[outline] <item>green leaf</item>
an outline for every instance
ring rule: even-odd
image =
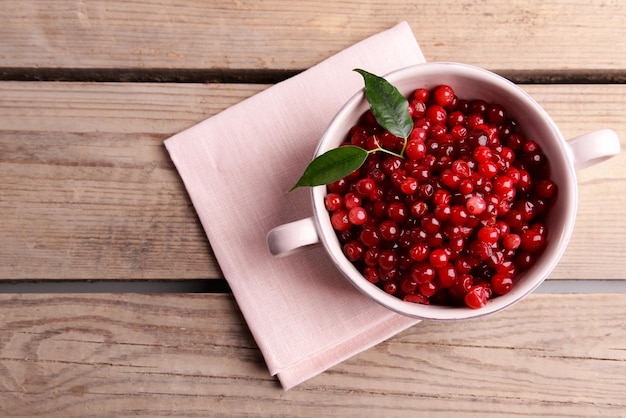
[[[368,155],[368,151],[356,146],[348,145],[333,149],[317,157],[310,163],[299,180],[289,191],[291,191],[299,187],[310,186],[315,186],[332,183],[346,176],[362,166]]]
[[[413,128],[413,121],[408,111],[408,100],[400,93],[396,87],[392,85],[383,78],[370,73],[361,69],[353,69],[363,76],[365,84],[365,95],[375,118],[382,127],[394,135],[404,139],[408,138]]]

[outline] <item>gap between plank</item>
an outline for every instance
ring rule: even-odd
[[[0,81],[54,81],[77,82],[116,82],[195,83],[236,83],[273,84],[299,74],[302,70],[242,69],[166,69],[155,68],[151,69],[135,68],[62,68],[0,67]],[[520,70],[494,69],[493,71],[518,84],[626,84],[626,70],[607,69],[589,70]]]
[[[67,280],[38,280],[0,281],[0,293],[14,294],[29,293],[153,293],[232,293],[225,279],[199,279],[197,280],[91,280],[87,281]]]
[[[56,281],[6,281],[0,282],[0,293],[11,294],[36,293],[168,293],[228,293],[232,292],[224,279],[208,279],[206,280],[128,280],[74,281],[70,280]],[[570,280],[555,279],[546,281],[534,292],[542,294],[626,294],[626,280]]]

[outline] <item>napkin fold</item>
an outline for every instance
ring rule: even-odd
[[[323,131],[339,108],[363,86],[361,76],[352,70],[357,67],[381,75],[400,68],[423,62],[424,58],[408,24],[403,21],[392,28],[363,40],[303,72],[269,88],[166,140],[165,145],[184,183],[220,266],[271,374],[277,376],[285,391],[418,322],[390,311],[364,296],[343,278],[321,246],[310,247],[285,257],[272,257],[266,246],[266,233],[276,226],[313,215],[308,190],[302,189],[287,193],[311,160]]]

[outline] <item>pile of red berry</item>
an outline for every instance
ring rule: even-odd
[[[390,294],[409,302],[444,305],[463,305],[479,309],[492,297],[508,293],[515,284],[517,274],[529,268],[546,246],[548,232],[545,223],[545,216],[555,200],[557,186],[549,177],[549,163],[537,142],[524,137],[517,124],[500,104],[477,100],[460,100],[450,86],[440,85],[430,90],[419,88],[409,98],[409,112],[415,124],[407,142],[380,127],[369,109],[351,130],[345,143],[371,150],[381,147],[398,155],[381,152],[370,153],[362,167],[346,177],[327,186],[326,206],[346,257],[356,266],[366,279]]]

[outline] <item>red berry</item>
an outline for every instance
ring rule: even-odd
[[[437,231],[432,233],[428,234],[427,239],[426,241],[428,245],[434,248],[442,245],[444,241],[444,237],[442,233],[443,232]]]
[[[348,183],[346,179],[341,179],[327,185],[327,188],[330,193],[335,193],[342,194],[346,192],[348,187]]]
[[[389,294],[393,294],[392,295],[396,293],[398,289],[398,286],[396,282],[394,281],[386,281],[384,285],[384,291]]]
[[[452,250],[458,253],[462,251],[464,249],[465,245],[465,239],[461,236],[457,236],[449,238],[449,242],[448,244],[451,250]]]
[[[507,234],[502,240],[502,244],[505,249],[510,251],[515,250],[521,245],[521,237],[517,234]]]
[[[402,165],[403,161],[401,158],[394,156],[388,156],[383,160],[382,164],[382,168],[383,172],[387,175],[391,175],[394,171],[398,170]]]
[[[489,123],[496,125],[502,125],[506,120],[506,112],[505,108],[501,105],[493,103],[487,106],[486,113],[487,119]]]
[[[458,205],[451,207],[449,220],[451,224],[459,226],[464,225],[468,218],[468,213],[465,207]]]
[[[514,186],[512,179],[505,175],[499,175],[493,182],[494,192],[499,195],[505,195],[508,193],[510,193]]]
[[[413,96],[414,99],[419,101],[424,102],[428,101],[430,94],[429,90],[424,88],[419,88],[414,91]]]
[[[483,161],[485,162],[480,162],[478,165],[478,172],[485,178],[490,179],[494,177],[498,172],[498,168],[497,164],[491,161]]]
[[[324,200],[325,206],[328,211],[333,212],[339,209],[343,206],[343,200],[340,194],[335,193],[331,193],[326,196]]]
[[[428,205],[423,201],[417,201],[413,203],[412,202],[410,209],[411,215],[416,218],[418,218],[422,217],[426,213],[428,209]]]
[[[528,189],[532,183],[530,175],[528,171],[523,169],[519,169],[519,179],[516,184],[516,187],[523,190]]]
[[[350,241],[344,245],[343,251],[346,256],[349,260],[353,262],[358,260],[362,258],[364,251],[365,251],[363,247],[359,242],[355,241]]]
[[[426,109],[425,115],[428,120],[432,123],[439,123],[444,124],[447,118],[447,113],[445,109],[440,105],[432,105]]]
[[[373,191],[376,186],[376,185],[375,181],[371,178],[367,177],[369,178],[364,178],[359,180],[356,184],[355,191],[362,197],[366,197],[370,195]]]
[[[487,295],[487,291],[484,286],[478,285],[473,285],[467,292],[464,298],[465,305],[473,309],[478,309],[484,307],[487,303],[488,298]]]
[[[449,205],[445,204],[440,204],[442,205],[436,205],[433,211],[433,213],[436,219],[441,223],[443,223],[449,220],[451,213],[451,209]]]
[[[403,223],[407,220],[408,214],[408,210],[405,204],[400,202],[391,202],[386,208],[386,212],[387,216],[390,220],[394,221],[399,224]]]
[[[557,190],[557,186],[555,182],[549,179],[543,179],[536,183],[535,190],[538,196],[542,198],[548,199],[552,198],[555,194]]]
[[[433,91],[433,100],[439,105],[444,107],[449,106],[454,102],[455,93],[453,89],[448,85],[438,85]]]
[[[343,232],[347,231],[352,225],[349,220],[348,211],[344,209],[340,209],[336,211],[331,215],[331,223],[333,227],[336,231]]]
[[[452,112],[453,113],[449,113],[446,122],[447,126],[452,127],[459,126],[463,127],[465,123],[465,116],[462,112],[457,110]]]
[[[427,298],[428,298],[435,295],[439,290],[439,288],[437,284],[433,282],[425,282],[427,283],[422,283],[418,285],[418,290],[420,294]]]
[[[457,277],[457,273],[454,267],[448,264],[444,266],[437,269],[438,285],[442,288],[449,288],[454,285]]]
[[[409,144],[411,141],[415,141],[423,143],[427,138],[427,130],[422,127],[418,127],[414,126],[409,136]],[[407,144],[407,150],[408,148],[408,142]],[[407,155],[408,157],[408,152]]]
[[[418,283],[410,277],[406,277],[400,281],[400,290],[405,293],[407,294],[412,293],[416,291],[418,287]]]
[[[370,282],[375,284],[379,282],[380,278],[380,274],[378,269],[370,266],[368,266],[364,268],[363,273],[363,277]]]
[[[381,241],[381,239],[377,228],[373,227],[363,227],[359,236],[359,240],[366,246],[371,247],[378,245]]]
[[[523,143],[523,152],[526,154],[530,154],[539,151],[539,146],[535,141],[531,140],[528,140]]]
[[[452,164],[452,171],[462,179],[466,179],[472,176],[472,171],[469,163],[465,160],[462,160],[458,159],[460,160],[455,160]]]
[[[412,177],[407,177],[407,178],[403,180],[400,187],[401,191],[405,194],[410,195],[416,192],[418,187],[418,183],[416,179]]]
[[[424,243],[419,243],[410,248],[408,255],[411,259],[417,261],[423,261],[427,259],[430,253],[430,249],[428,245]]]
[[[412,268],[410,272],[412,279],[416,281],[418,284],[430,282],[435,279],[436,273],[433,267],[427,263],[416,263]]]
[[[472,193],[474,189],[474,185],[471,179],[467,178],[466,179],[462,179],[459,183],[458,188],[459,192],[463,194],[468,194]]]
[[[367,220],[367,213],[365,209],[361,207],[354,207],[349,211],[348,215],[350,223],[354,225],[360,225],[364,224]]]
[[[514,232],[520,232],[523,228],[525,224],[524,217],[520,210],[513,209],[508,212],[505,216],[505,221]]]
[[[525,270],[529,268],[534,264],[535,258],[531,253],[523,251],[518,251],[515,256],[515,264],[520,271]]]
[[[380,251],[377,247],[371,247],[366,249],[363,255],[363,259],[365,264],[370,267],[377,267],[378,265],[378,258]]]
[[[441,205],[447,205],[450,203],[451,199],[451,194],[448,190],[444,189],[438,189],[434,192],[432,200],[434,204],[438,206]]]
[[[521,241],[520,246],[522,250],[530,253],[534,253],[544,248],[546,242],[545,237],[541,232],[533,229],[530,229],[523,232],[521,236]]]
[[[474,150],[473,154],[474,160],[480,163],[485,162],[490,162],[493,154],[490,148],[484,145],[478,145]]]
[[[491,279],[491,286],[493,290],[496,294],[503,295],[507,293],[512,289],[513,285],[513,279],[507,275],[500,273],[496,273]]]
[[[349,210],[362,205],[362,198],[360,197],[355,193],[347,193],[344,197],[344,204],[345,208]]]
[[[427,298],[423,295],[416,293],[412,293],[405,296],[404,296],[403,300],[407,302],[422,304],[429,304],[428,298]]]
[[[477,240],[471,242],[469,249],[469,254],[473,257],[480,261],[484,261],[488,259],[492,254],[492,249],[491,245],[483,241]]]
[[[466,138],[468,134],[467,128],[465,126],[461,125],[454,125],[450,130],[450,134],[455,140],[459,141]]]
[[[421,218],[421,225],[425,232],[429,233],[433,233],[437,232],[440,228],[441,227],[441,223],[439,221],[435,216],[431,215],[427,215]]]
[[[378,263],[380,268],[387,271],[394,269],[397,265],[399,260],[396,252],[392,250],[384,250],[380,252],[378,258]]]
[[[480,196],[475,195],[469,198],[466,203],[466,208],[468,213],[472,215],[479,215],[484,212],[487,207],[485,200]]]
[[[466,124],[468,129],[472,130],[476,128],[476,127],[484,124],[485,120],[483,116],[479,114],[473,113],[469,114],[466,118]]]
[[[497,228],[489,226],[485,226],[479,230],[477,236],[479,240],[488,244],[495,244],[498,240],[499,236],[499,232]]]
[[[442,249],[435,249],[430,253],[429,258],[430,263],[433,267],[437,268],[446,266],[448,262],[448,254]]]
[[[441,181],[443,184],[451,189],[457,189],[460,183],[461,179],[459,176],[450,169],[445,169],[441,174]]]
[[[379,234],[382,239],[386,241],[393,241],[400,236],[400,231],[398,225],[395,221],[390,220],[386,220],[381,222],[379,226]]]
[[[426,105],[424,102],[417,100],[410,100],[408,110],[411,117],[415,118],[423,116],[426,109]]]
[[[479,99],[475,99],[470,102],[469,106],[469,110],[470,112],[482,115],[485,114],[486,110],[487,110],[488,104],[485,100]]]

